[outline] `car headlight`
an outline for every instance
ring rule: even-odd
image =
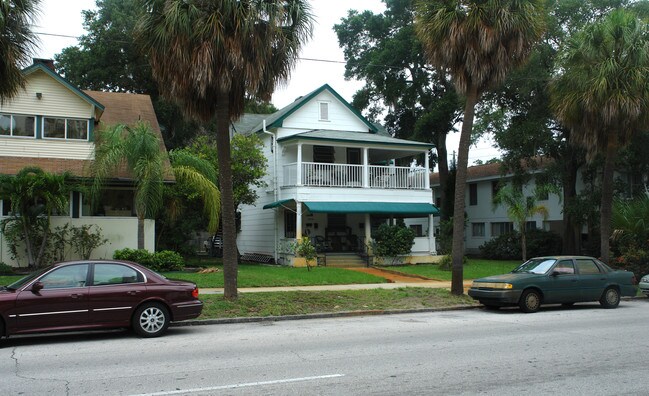
[[[483,288],[502,289],[513,289],[513,285],[509,283],[493,282],[475,282],[475,280],[472,284],[472,287],[477,288]]]
[[[647,275],[641,278],[641,282],[649,282],[649,275]]]

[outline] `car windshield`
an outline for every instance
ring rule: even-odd
[[[547,273],[556,261],[555,259],[549,259],[546,258],[542,259],[531,259],[520,265],[519,267],[512,271],[512,273],[524,273],[543,274]]]
[[[40,276],[51,269],[51,267],[46,267],[48,268],[45,268],[30,274],[9,285],[6,286],[6,289],[11,290],[16,290]]]

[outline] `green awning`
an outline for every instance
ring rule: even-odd
[[[285,200],[281,200],[270,203],[263,206],[263,209],[268,209],[282,206],[294,200],[292,199],[283,199]]]
[[[382,202],[303,202],[311,213],[362,213],[392,215],[427,215],[431,214],[435,215],[439,215],[439,210],[436,206],[426,203],[404,203]]]

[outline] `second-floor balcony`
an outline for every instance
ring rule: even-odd
[[[283,171],[283,187],[295,186],[318,187],[374,188],[379,189],[398,189],[421,190],[429,189],[428,171],[423,167],[407,167],[372,165],[361,165],[326,163],[305,162],[284,164]]]

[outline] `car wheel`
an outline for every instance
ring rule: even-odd
[[[168,327],[170,322],[170,315],[168,309],[160,303],[145,303],[136,310],[132,320],[132,326],[134,331],[139,335],[143,337],[156,337],[162,335]]]
[[[615,308],[619,305],[620,299],[620,294],[617,289],[613,287],[608,287],[610,288],[605,289],[599,301],[601,305],[605,308]]]
[[[540,307],[541,303],[541,297],[539,293],[535,290],[530,289],[523,292],[519,301],[519,306],[522,311],[526,313],[532,313],[538,311]]]

